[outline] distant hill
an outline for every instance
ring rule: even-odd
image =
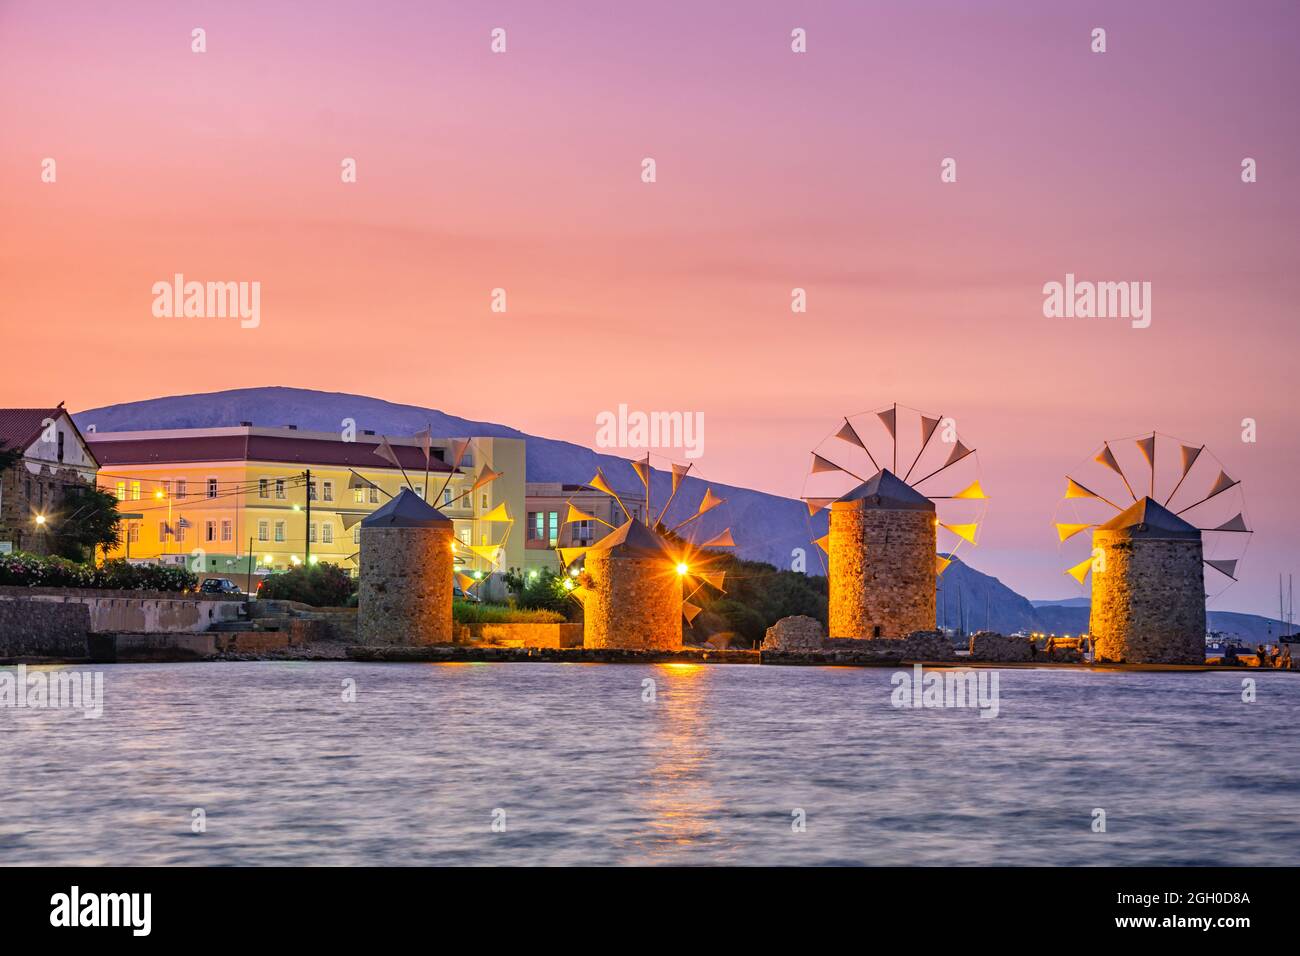
[[[355,420],[357,429],[373,429],[379,434],[410,435],[430,424],[437,435],[511,437],[526,441],[528,481],[585,483],[600,466],[617,490],[641,491],[641,484],[627,460],[567,442],[530,435],[509,426],[461,418],[433,409],[398,404],[365,396],[283,387],[262,387],[159,398],[87,410],[73,416],[81,429],[93,424],[100,432],[148,429],[233,426],[244,420],[267,426],[294,424],[306,430],[337,431],[346,417]],[[680,520],[694,512],[708,485],[728,503],[700,518],[700,535],[711,535],[732,526],[739,556],[789,569],[794,548],[804,549],[809,573],[823,573],[822,554],[812,541],[827,531],[823,513],[810,520],[803,502],[748,489],[687,478],[668,517]],[[937,592],[939,621],[953,627],[962,619],[968,632],[989,627],[1007,634],[1019,630],[1076,633],[1087,628],[1088,598],[1079,596],[1055,601],[1030,601],[997,580],[956,559],[940,579]],[[1272,632],[1267,618],[1230,612],[1210,612],[1211,628],[1237,633],[1249,641],[1265,640]],[[663,502],[670,491],[670,476],[656,470],[652,480],[653,498]]]
[[[530,435],[508,426],[462,418],[433,409],[404,405],[364,396],[284,387],[261,387],[158,398],[86,410],[73,416],[81,429],[93,424],[99,432],[173,428],[228,427],[247,421],[266,426],[296,425],[305,430],[338,431],[344,418],[354,419],[357,430],[372,429],[381,434],[408,436],[431,424],[435,436],[515,437],[525,441],[528,481],[586,483],[601,466],[616,490],[642,493],[642,484],[626,459],[567,442]],[[819,567],[813,539],[825,533],[825,517],[810,523],[803,502],[753,490],[690,478],[683,483],[668,518],[680,521],[694,512],[709,485],[728,502],[698,520],[700,540],[732,526],[739,556],[789,569],[794,548],[804,548],[810,572]],[[665,501],[671,489],[671,476],[656,470],[652,479],[652,500]]]

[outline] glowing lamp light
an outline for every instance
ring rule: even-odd
[[[570,569],[570,576],[574,578],[578,576],[579,572],[578,568],[575,567]]]
[[[45,525],[46,521],[46,517],[42,514],[38,514],[35,518],[35,523],[39,526]]]
[[[563,586],[566,591],[570,591],[574,588],[574,584],[572,580],[566,578],[564,581]]]
[[[679,576],[685,576],[689,571],[689,566],[685,562],[681,562],[676,565],[676,571]]]
[[[267,564],[271,564],[273,559],[272,556],[268,554],[263,557],[263,563]]]
[[[314,565],[319,562],[319,556],[313,555],[310,559],[310,563]]]
[[[301,563],[297,555],[291,555],[290,559],[291,563],[296,565]]]
[[[292,506],[292,510],[296,512],[301,511],[301,508],[299,504],[295,503]]]
[[[163,491],[160,489],[155,491],[154,496],[157,499],[163,499],[164,495]]]

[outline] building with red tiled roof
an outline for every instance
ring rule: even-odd
[[[46,554],[50,552],[51,534],[63,516],[60,509],[72,488],[95,485],[98,462],[62,403],[56,407],[0,409],[0,453],[15,460],[0,472],[0,553],[19,551]]]
[[[348,435],[246,424],[230,427],[93,433],[89,443],[100,463],[99,486],[115,495],[128,515],[123,543],[116,555],[186,564],[198,572],[242,577],[262,569],[283,569],[306,560],[326,561],[357,569],[359,522],[408,484],[452,519],[460,548],[457,569],[469,572],[524,566],[523,530],[510,528],[524,513],[524,445],[521,439],[472,438],[459,464],[453,438],[428,438],[429,456],[420,437],[386,437],[363,431]],[[469,493],[483,466],[505,473],[502,477]],[[512,521],[500,521],[502,504]]]

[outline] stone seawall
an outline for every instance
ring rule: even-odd
[[[215,624],[238,619],[243,600],[231,597],[167,592],[48,588],[29,588],[5,586],[0,588],[0,603],[13,602],[28,606],[39,603],[67,603],[82,604],[89,610],[90,632],[201,632]]]
[[[85,659],[88,653],[87,643],[91,622],[89,609],[85,604],[41,601],[0,600],[0,660],[41,659],[68,660]]]
[[[461,627],[472,644],[489,644],[505,646],[547,648],[581,648],[583,644],[583,625],[566,623],[488,623],[463,625]]]

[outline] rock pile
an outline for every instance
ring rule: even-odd
[[[825,635],[821,625],[816,619],[802,615],[783,618],[767,629],[761,647],[762,651],[787,651],[802,652],[822,650],[825,642]]]
[[[1003,635],[997,632],[983,631],[971,635],[969,644],[970,658],[977,661],[1002,662],[1031,661],[1034,657],[1034,645],[1029,638]]]

